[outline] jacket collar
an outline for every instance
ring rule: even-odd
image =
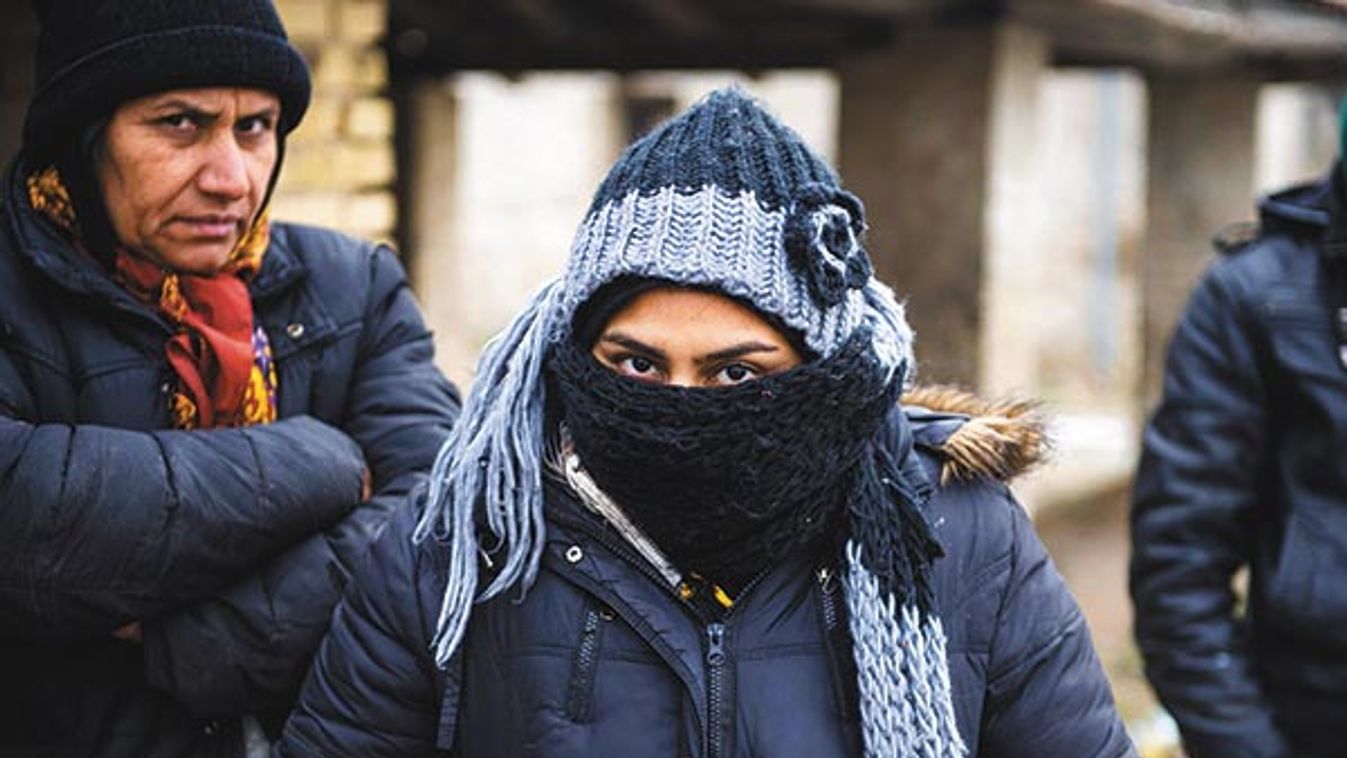
[[[287,291],[308,277],[308,269],[293,249],[287,228],[284,224],[272,223],[271,241],[260,269],[249,284],[249,291],[255,302],[274,297]]]
[[[1328,225],[1324,238],[1324,255],[1330,259],[1338,261],[1347,261],[1347,188],[1342,170],[1336,164],[1329,181],[1331,188],[1328,193],[1327,204],[1329,211]]]
[[[1326,176],[1317,181],[1296,186],[1267,195],[1260,201],[1259,208],[1261,225],[1264,231],[1282,231],[1314,237],[1321,240],[1324,254],[1328,259],[1347,260],[1347,182],[1339,165],[1335,164],[1333,170]]]
[[[25,172],[24,163],[21,158],[14,161],[10,169],[4,192],[5,214],[8,228],[3,231],[9,235],[19,254],[56,285],[74,293],[104,300],[124,310],[153,317],[153,313],[115,283],[96,261],[78,251],[48,222],[31,209],[28,199],[24,180]]]

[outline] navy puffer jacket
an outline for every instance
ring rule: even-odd
[[[430,462],[457,411],[457,396],[432,363],[432,344],[393,252],[325,231],[276,223],[263,266],[250,285],[256,318],[272,340],[279,381],[279,422],[240,429],[172,431],[167,400],[173,374],[163,354],[172,326],[122,289],[92,259],[74,251],[29,209],[19,181],[11,181],[0,219],[0,756],[22,758],[241,756],[241,713],[287,712],[353,565]],[[142,622],[144,646],[114,639],[113,631],[132,621]],[[362,471],[368,466],[375,497],[360,504]]]
[[[1347,389],[1347,221],[1341,189],[1328,180],[1270,196],[1262,203],[1260,229],[1226,248],[1195,289],[1173,337],[1166,366],[1163,400],[1147,428],[1134,496],[1132,592],[1136,605],[1136,630],[1151,682],[1181,727],[1186,748],[1193,758],[1276,758],[1345,755],[1341,729],[1347,709]],[[1250,569],[1247,603],[1237,601],[1231,580],[1242,567]]]
[[[827,562],[788,557],[748,590],[724,619],[723,638],[612,530],[581,506],[566,487],[551,482],[547,494],[548,538],[540,576],[521,603],[512,595],[476,607],[463,650],[446,672],[436,668],[429,648],[444,590],[445,547],[410,543],[417,514],[402,511],[376,545],[344,598],[278,750],[286,758],[461,756],[465,758],[574,758],[598,756],[843,758],[861,755],[855,675],[841,586]],[[1021,509],[1003,485],[981,478],[936,489],[925,508],[947,553],[934,570],[934,587],[949,640],[950,665],[958,726],[975,756],[1105,758],[1135,755],[1116,713],[1081,615]],[[923,413],[913,422],[917,449],[903,460],[912,483],[937,477],[938,448],[963,422],[962,417]],[[894,445],[911,450],[911,437],[896,413]]]

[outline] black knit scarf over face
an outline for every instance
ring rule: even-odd
[[[696,574],[736,594],[752,579],[789,552],[833,539],[838,545],[845,530],[848,502],[856,493],[860,471],[872,457],[871,443],[896,401],[899,381],[886,382],[870,349],[869,335],[863,329],[832,357],[728,388],[686,388],[650,384],[619,375],[598,362],[589,352],[568,341],[555,348],[549,360],[549,378],[579,459],[595,481],[683,572]]]

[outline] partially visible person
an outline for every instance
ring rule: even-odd
[[[456,413],[456,393],[433,365],[431,341],[394,252],[328,231],[270,222],[267,210],[287,135],[301,120],[311,95],[307,65],[288,41],[271,0],[52,0],[38,4],[37,88],[27,115],[23,147],[9,171],[0,212],[0,756],[148,757],[261,755],[288,710],[354,563],[429,466]]]
[[[740,91],[718,91],[630,147],[598,190],[565,269],[486,351],[461,420],[440,455],[421,512],[402,511],[375,545],[342,602],[278,748],[287,758],[410,756],[577,758],[590,756],[1009,758],[1013,756],[1132,757],[1083,618],[1018,503],[1000,481],[1036,458],[1042,431],[1023,407],[990,408],[944,392],[899,396],[913,370],[912,333],[889,289],[876,280],[861,241],[866,222],[861,204],[801,140]]]
[[[1347,709],[1347,184],[1340,164],[1324,180],[1273,194],[1261,203],[1258,229],[1244,228],[1220,241],[1221,258],[1211,265],[1193,293],[1169,346],[1162,401],[1146,429],[1133,503],[1131,588],[1136,614],[1136,632],[1151,684],[1179,725],[1187,753],[1193,758],[1341,758],[1347,751],[1340,732]],[[1236,594],[1235,576],[1248,569],[1247,596]]]

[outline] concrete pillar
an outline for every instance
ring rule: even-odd
[[[402,168],[400,210],[402,214],[404,254],[411,280],[419,295],[427,322],[436,334],[437,359],[442,368],[459,381],[471,375],[475,346],[460,338],[458,327],[466,321],[464,299],[456,295],[465,287],[456,253],[461,232],[455,191],[459,184],[459,105],[451,79],[421,81],[408,87],[406,94],[398,98],[402,128],[400,164]]]
[[[1231,222],[1253,218],[1256,115],[1259,85],[1251,76],[1237,72],[1154,74],[1148,77],[1149,96],[1147,218],[1147,241],[1142,268],[1142,309],[1144,344],[1143,402],[1148,409],[1158,396],[1162,378],[1164,354],[1173,328],[1195,282],[1214,255],[1211,240],[1215,232]]]
[[[906,29],[889,49],[848,59],[839,66],[841,85],[840,168],[845,182],[867,203],[870,225],[870,250],[880,276],[908,299],[909,316],[916,330],[920,378],[975,387],[1018,383],[996,377],[1030,375],[1027,352],[1012,349],[1033,327],[998,291],[997,277],[1024,274],[1022,250],[1033,243],[1038,227],[1033,206],[1034,146],[1038,85],[1048,61],[1048,45],[1040,34],[1010,22],[975,26]]]
[[[484,343],[508,324],[544,282],[561,272],[574,234],[596,187],[625,141],[620,115],[618,82],[611,75],[587,73],[537,73],[511,80],[494,73],[461,73],[444,82],[409,85],[411,105],[398,114],[408,122],[400,146],[404,170],[400,180],[403,211],[412,215],[403,226],[416,288],[435,336],[439,364],[452,379],[467,384]]]

